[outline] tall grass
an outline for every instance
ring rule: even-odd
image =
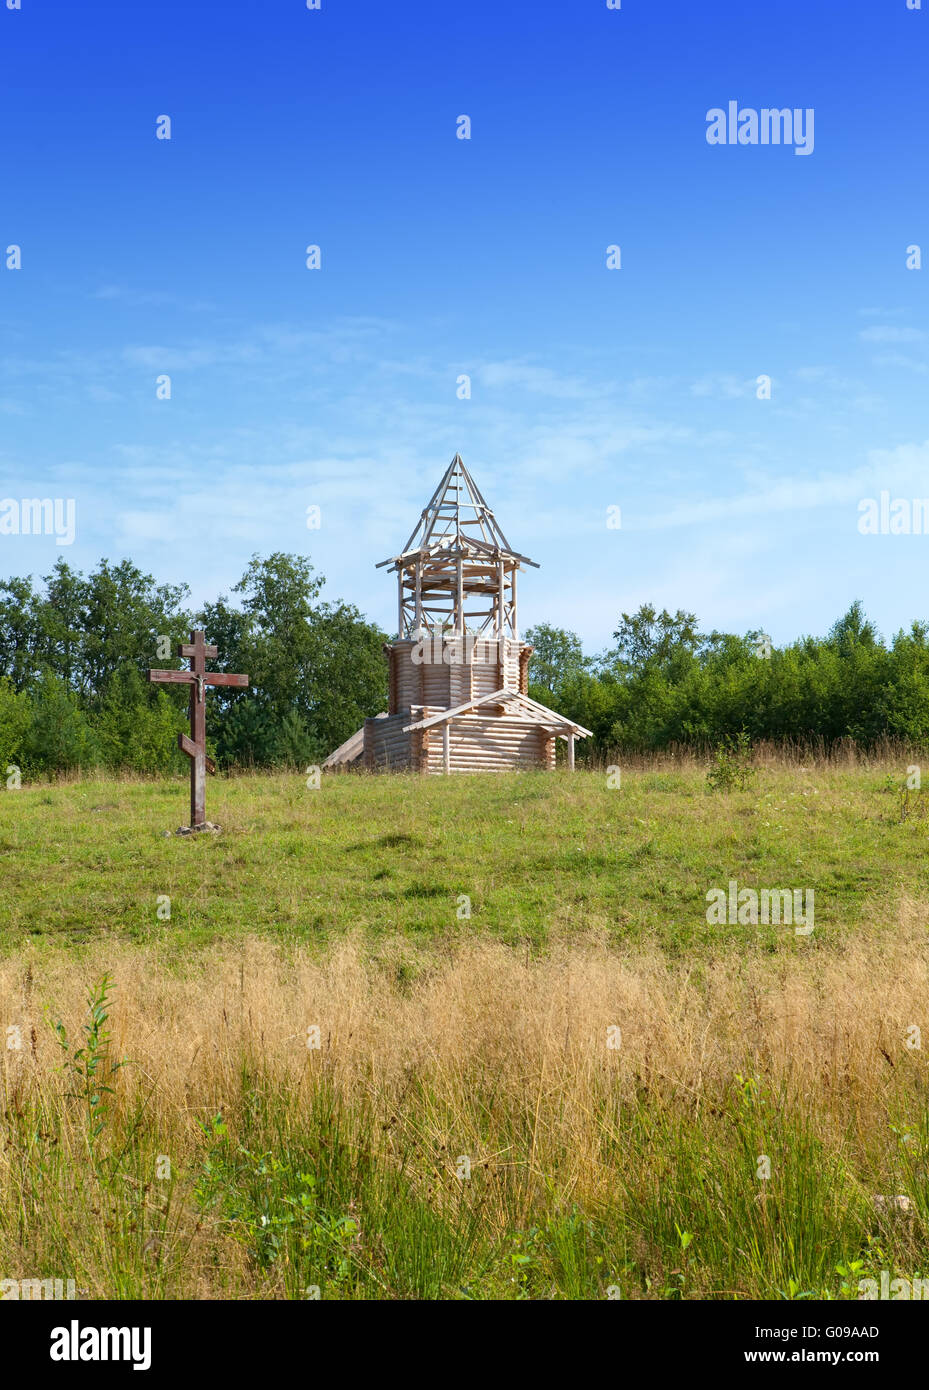
[[[28,951],[0,965],[0,1016],[22,1042],[2,1052],[3,1145],[0,1154],[0,1278],[71,1277],[89,1297],[352,1298],[728,1298],[857,1297],[857,1279],[886,1267],[893,1277],[925,1277],[929,1223],[929,1076],[924,1051],[906,1046],[907,1029],[925,1020],[929,959],[922,915],[912,911],[894,934],[865,931],[831,951],[672,962],[658,950],[621,951],[596,938],[556,940],[541,959],[479,937],[434,949],[397,937],[371,944],[350,936],[323,954],[248,937],[179,961],[167,947],[96,943],[76,958]],[[89,1093],[72,1062],[90,1038],[96,1060]],[[909,1197],[908,1214],[874,1207],[878,1193]],[[112,1089],[91,1105],[97,1077]]]

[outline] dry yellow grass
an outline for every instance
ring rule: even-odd
[[[441,951],[397,938],[372,949],[349,937],[322,956],[296,948],[283,951],[262,937],[200,952],[183,969],[165,948],[92,945],[78,955],[28,953],[0,962],[0,1007],[5,1026],[17,1025],[27,1037],[22,1049],[3,1052],[5,1086],[44,1078],[60,1057],[45,1016],[48,1011],[75,1032],[84,1016],[86,988],[107,971],[114,981],[110,1022],[115,1051],[128,1057],[175,1117],[189,1109],[182,1094],[206,1102],[237,1069],[243,1050],[287,1080],[324,1070],[342,1086],[363,1082],[388,1098],[412,1068],[449,1093],[476,1068],[493,1068],[514,1095],[545,1066],[553,1079],[565,1072],[580,1096],[603,1083],[622,1094],[646,1070],[688,1093],[726,1078],[747,1061],[801,1093],[820,1094],[824,1078],[861,1094],[882,1095],[881,1080],[893,1071],[882,1051],[900,1055],[907,1026],[925,1020],[929,988],[929,944],[922,909],[903,903],[896,931],[856,937],[830,952],[671,964],[659,951],[622,951],[604,941],[556,942],[541,960],[494,941],[477,939]],[[321,1028],[321,1048],[306,1048],[306,1027]],[[621,1026],[622,1045],[608,1050],[606,1029]]]
[[[282,1147],[311,1130],[321,1093],[346,1114],[364,1117],[349,1143],[376,1142],[379,1163],[400,1167],[410,1190],[441,1213],[462,1200],[456,1162],[467,1155],[480,1182],[480,1225],[490,1247],[552,1213],[623,1223],[623,1271],[601,1269],[601,1285],[617,1279],[629,1293],[672,1290],[653,1203],[664,1203],[696,1237],[687,1260],[687,1292],[758,1292],[766,1273],[747,1255],[742,1280],[699,1259],[701,1236],[708,1255],[735,1223],[725,1173],[763,1208],[782,1168],[797,1162],[841,1174],[840,1208],[823,1216],[841,1243],[849,1221],[864,1241],[872,1192],[902,1190],[907,1173],[925,1184],[926,1053],[906,1046],[907,1029],[928,1024],[929,950],[920,912],[904,905],[898,925],[827,952],[673,965],[657,952],[622,953],[598,940],[559,942],[540,960],[486,939],[417,954],[406,940],[385,940],[375,953],[350,937],[321,957],[254,939],[202,953],[184,969],[157,948],[91,945],[77,962],[63,954],[0,964],[0,1018],[21,1030],[22,1049],[3,1052],[4,1113],[39,1113],[72,1157],[56,1167],[46,1197],[86,1214],[95,1199],[80,1107],[67,1100],[61,1051],[42,1011],[46,1008],[75,1036],[86,1016],[86,987],[107,970],[112,975],[112,1054],[131,1062],[116,1074],[111,1111],[97,1150],[110,1162],[128,1135],[147,1163],[166,1153],[184,1195],[167,1228],[155,1236],[158,1274],[141,1261],[139,1278],[191,1297],[226,1290],[261,1295],[287,1292],[282,1265],[245,1259],[229,1215],[214,1219],[192,1197],[210,1142],[203,1119],[220,1115],[230,1138],[248,1148],[256,1092],[282,1108],[275,1129]],[[0,1247],[6,1273],[32,1273],[43,1246],[34,1222],[22,1219],[23,1136],[0,1153],[0,1186],[7,1195]],[[99,1294],[113,1293],[112,1265],[100,1255],[108,1236],[72,1232],[81,1278]],[[872,1237],[897,1240],[910,1272],[921,1261],[921,1227]],[[749,1166],[754,1135],[771,1150],[773,1180],[761,1184]],[[692,1187],[700,1171],[717,1184],[705,1201]],[[801,1132],[816,1151],[780,1153]],[[701,1229],[715,1202],[726,1230]],[[320,1048],[307,1048],[307,1028],[320,1028]],[[608,1047],[610,1028],[620,1029],[620,1046]],[[377,1255],[355,1250],[348,1264]]]

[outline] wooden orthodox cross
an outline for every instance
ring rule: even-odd
[[[205,737],[205,685],[243,687],[248,685],[248,675],[206,671],[206,660],[217,658],[217,646],[206,644],[203,629],[190,632],[190,643],[179,645],[179,656],[190,659],[190,670],[148,670],[148,681],[186,684],[190,685],[190,714],[191,736],[178,734],[178,746],[190,759],[190,802],[191,830],[205,824],[205,770],[215,772],[215,764],[206,756]]]

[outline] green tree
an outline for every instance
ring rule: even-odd
[[[16,690],[12,680],[3,676],[0,680],[0,776],[5,775],[5,769],[9,764],[22,765],[24,747],[32,721],[33,714],[31,698],[27,692]]]
[[[612,635],[617,643],[615,655],[620,665],[633,673],[642,671],[647,666],[667,666],[678,653],[692,654],[696,652],[702,640],[696,626],[697,616],[679,609],[673,616],[665,609],[659,614],[652,604],[642,604],[635,614],[622,613],[620,625]]]
[[[526,630],[525,639],[534,648],[529,665],[529,679],[532,696],[543,703],[551,703],[567,685],[589,669],[591,662],[583,653],[581,642],[575,633],[546,623],[542,623]]]
[[[100,759],[100,750],[94,731],[76,696],[61,679],[47,669],[40,673],[32,692],[33,715],[22,745],[24,770],[31,774],[37,772],[47,773],[66,772],[94,766]]]
[[[265,559],[254,555],[234,592],[244,594],[240,659],[248,663],[245,668],[262,704],[278,721],[283,720],[289,710],[302,707],[312,651],[311,628],[314,603],[325,581],[315,575],[312,564],[304,557],[277,552]]]
[[[220,647],[221,667],[249,673],[247,691],[221,690],[211,693],[211,725],[218,762],[251,761],[260,764],[318,762],[360,726],[366,716],[381,712],[386,706],[386,665],[382,650],[386,636],[349,604],[317,602],[324,582],[305,557],[276,553],[264,560],[255,555],[233,592],[244,595],[241,609],[236,609],[224,596],[203,610],[201,617],[210,639]]]
[[[356,607],[342,603],[321,605],[311,623],[311,662],[306,690],[305,718],[315,740],[318,756],[324,757],[358,729],[366,717],[374,716],[388,708],[387,667],[383,649],[387,636],[377,626],[367,622]]]
[[[0,582],[0,676],[9,679],[15,692],[26,690],[37,675],[43,660],[43,634],[38,615],[39,596],[35,592],[30,578],[12,578]]]
[[[79,692],[90,703],[101,701],[105,696],[110,682],[120,669],[131,668],[141,674],[156,661],[158,637],[163,636],[170,638],[172,646],[185,639],[189,620],[183,606],[190,595],[186,585],[160,585],[126,559],[114,565],[103,559],[87,579],[80,618],[82,639],[76,673]]]

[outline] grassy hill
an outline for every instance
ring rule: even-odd
[[[225,828],[220,836],[174,837],[187,812],[182,782],[83,781],[29,787],[0,794],[4,902],[0,954],[4,1144],[0,1158],[0,1278],[72,1278],[91,1297],[605,1298],[857,1297],[860,1278],[929,1273],[929,1079],[920,1035],[929,1029],[929,899],[925,875],[927,825],[918,793],[902,799],[903,764],[761,760],[748,790],[711,793],[704,765],[668,760],[624,768],[617,788],[605,771],[451,779],[331,777],[313,791],[299,774],[211,781],[207,813]],[[815,929],[804,937],[787,925],[708,924],[706,893],[735,879],[740,887],[815,890]]]
[[[702,765],[623,770],[619,788],[609,788],[607,773],[489,775],[443,780],[406,775],[326,777],[314,792],[299,774],[210,781],[207,813],[225,828],[220,837],[178,838],[169,833],[188,818],[183,782],[97,781],[38,786],[0,795],[0,844],[7,910],[0,931],[0,950],[19,949],[27,936],[39,946],[72,945],[98,938],[190,948],[255,933],[317,949],[359,929],[370,939],[397,933],[423,943],[481,935],[540,948],[557,936],[596,931],[617,945],[650,943],[672,954],[791,949],[779,932],[721,931],[706,924],[706,890],[735,878],[741,886],[805,884],[816,887],[817,943],[834,944],[862,920],[886,920],[889,902],[922,891],[927,833],[917,814],[900,824],[901,767],[767,766],[748,792],[709,796]],[[470,896],[472,917],[466,928],[457,914],[459,894]],[[156,898],[171,896],[170,926],[156,917]]]

